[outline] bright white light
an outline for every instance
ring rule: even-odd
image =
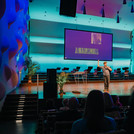
[[[24,108],[22,107],[18,107],[18,110],[22,110]]]
[[[16,120],[16,123],[22,123],[22,120]]]
[[[19,112],[23,112],[24,110],[23,109],[21,110],[18,109],[17,111]]]
[[[18,105],[18,107],[24,107],[24,105]]]
[[[23,115],[15,115],[18,117],[23,117]]]
[[[25,96],[21,96],[18,98],[25,98]]]
[[[19,101],[25,101],[25,98],[20,98]]]
[[[19,103],[22,103],[20,102],[24,103],[25,101],[26,100],[21,101],[23,100],[19,100]]]

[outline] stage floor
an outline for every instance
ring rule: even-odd
[[[90,82],[86,83],[80,82],[82,83],[77,84],[73,82],[74,83],[69,83],[64,85],[64,89],[65,95],[61,96],[58,94],[58,98],[67,98],[74,97],[74,96],[79,98],[83,98],[87,96],[87,95],[91,90],[96,89],[103,91],[104,87],[103,81],[98,81],[100,82],[95,81],[97,82]],[[126,96],[130,95],[133,89],[132,88],[134,85],[134,81],[111,81],[110,86],[110,94],[113,95]],[[17,88],[12,92],[10,93],[13,94],[37,94],[37,87],[36,85],[32,86],[28,85],[30,86],[22,86]],[[43,84],[38,86],[39,99],[43,99]],[[74,91],[80,91],[80,94],[76,94],[71,92]],[[58,93],[59,93],[59,89],[58,88]]]

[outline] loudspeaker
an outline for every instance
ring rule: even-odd
[[[56,99],[57,97],[57,89],[56,74],[56,69],[47,69],[47,82],[44,82],[43,87],[43,91],[44,99],[53,99],[51,98]]]
[[[64,15],[74,17],[76,16],[76,8],[77,0],[60,0],[60,15]]]
[[[56,81],[56,69],[47,69],[47,82],[50,83],[55,83]]]
[[[44,81],[43,87],[43,91],[44,99],[56,99],[57,97],[57,83],[51,83],[53,84],[45,82]]]

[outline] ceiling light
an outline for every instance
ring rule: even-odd
[[[133,0],[132,0],[131,11],[132,14],[134,12],[133,5]]]
[[[117,23],[120,23],[119,15],[119,11],[117,11]]]
[[[127,4],[126,0],[123,0],[123,4]]]
[[[86,0],[84,0],[83,10],[83,14],[86,14],[86,8],[85,4]]]
[[[105,17],[104,5],[103,3],[102,8],[102,17]]]

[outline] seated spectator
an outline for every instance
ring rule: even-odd
[[[86,99],[84,98],[82,98],[80,102],[80,108],[84,109],[83,108],[85,107]]]
[[[116,129],[116,124],[114,119],[106,116],[104,116],[104,102],[103,93],[101,91],[97,90],[92,90],[88,95],[86,104],[85,108],[84,117],[74,122],[72,126],[71,134],[78,134],[93,133],[106,132],[111,131]]]
[[[121,106],[122,108],[122,105],[119,99],[119,96],[115,95],[114,94],[112,98],[113,98],[114,105],[120,108]]]
[[[104,95],[104,100],[105,110],[105,114],[108,116],[115,118],[120,118],[121,116],[119,112],[119,107],[115,106],[111,95],[109,93],[105,92]]]
[[[61,108],[58,110],[65,111],[69,110],[68,103],[69,103],[69,99],[63,99],[62,103],[63,107],[59,107]]]
[[[71,98],[70,98],[68,103],[69,109],[70,110],[64,111],[63,111],[57,114],[57,120],[64,121],[73,121],[78,119],[82,117],[82,114],[79,112],[78,111],[79,102],[77,98],[73,97]]]
[[[117,111],[118,109],[114,104],[112,97],[109,93],[105,92],[103,93],[104,95],[104,102],[105,108],[105,112]]]
[[[127,114],[127,116],[125,120],[124,128],[127,132],[129,134],[134,134],[134,124],[133,126],[134,118],[134,90],[131,96],[129,104],[130,106],[129,110]]]

